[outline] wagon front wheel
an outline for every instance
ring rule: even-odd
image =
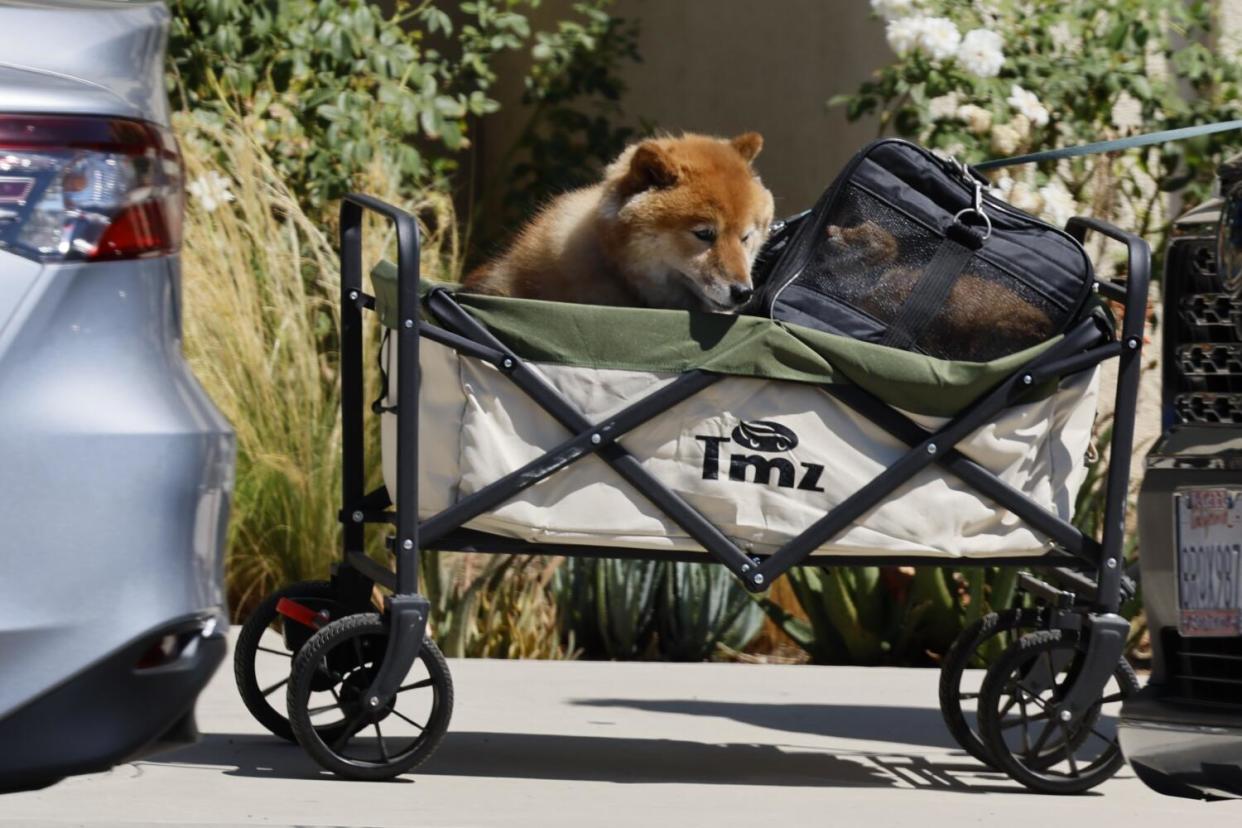
[[[364,703],[364,697],[380,667],[387,648],[388,625],[379,614],[367,613],[342,618],[322,628],[301,649],[295,659],[287,694],[288,718],[298,742],[322,767],[342,777],[366,780],[382,780],[398,776],[423,762],[432,754],[447,730],[453,704],[452,680],[444,656],[430,639],[423,639],[418,658],[391,701],[374,709]],[[323,721],[340,722],[340,726],[325,730]]]
[[[1122,701],[1140,689],[1132,667],[1122,657],[1101,695],[1077,721],[1063,722],[1059,713],[1062,703],[1085,661],[1085,644],[1060,630],[1045,630],[1025,636],[1007,650],[986,673],[979,699],[979,725],[983,740],[999,768],[1026,787],[1042,793],[1069,794],[1087,791],[1112,777],[1124,763],[1116,732],[1116,719]]]

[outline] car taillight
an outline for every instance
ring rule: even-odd
[[[171,253],[179,250],[183,209],[182,166],[175,140],[170,130],[147,122],[105,117],[0,114],[0,248],[39,261],[102,260],[126,259]]]

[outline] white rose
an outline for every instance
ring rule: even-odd
[[[961,35],[955,23],[947,17],[929,17],[923,19],[918,45],[934,60],[946,60],[953,57],[956,53],[961,40]]]
[[[931,120],[936,121],[953,117],[958,112],[959,94],[955,92],[951,92],[928,100],[928,114]]]
[[[871,0],[871,6],[874,12],[887,21],[907,16],[914,11],[914,0]]]
[[[1072,195],[1061,180],[1054,178],[1046,186],[1039,188],[1039,194],[1043,201],[1043,215],[1046,220],[1058,227],[1063,227],[1078,211],[1077,204]]]
[[[1040,213],[1045,207],[1044,200],[1040,193],[1035,192],[1029,185],[1023,182],[1016,182],[1012,188],[1007,199],[1009,203],[1021,210],[1034,214]]]
[[[1074,35],[1068,21],[1062,20],[1047,29],[1052,45],[1060,52],[1078,52],[1082,45],[1081,40]]]
[[[893,51],[900,57],[905,57],[917,47],[922,33],[925,18],[919,17],[907,17],[888,21],[886,28],[886,39]]]
[[[1148,78],[1167,78],[1171,72],[1167,58],[1163,52],[1150,48],[1146,50],[1144,58],[1144,71]]]
[[[1006,173],[1004,173],[992,183],[991,189],[993,193],[1002,199],[1007,200],[1015,184],[1014,179]]]
[[[957,109],[956,114],[957,119],[965,123],[969,132],[978,135],[986,134],[991,128],[993,119],[990,111],[974,104],[967,104]]]
[[[1011,126],[1003,124],[993,127],[991,137],[991,149],[999,155],[1005,156],[1013,154],[1018,150],[1021,140],[1020,136]]]
[[[1035,94],[1024,89],[1015,83],[1011,89],[1011,94],[1007,101],[1014,110],[1030,119],[1031,123],[1040,127],[1045,126],[1049,121],[1049,113]]]
[[[224,204],[236,200],[229,188],[232,181],[213,169],[204,175],[197,178],[188,184],[186,189],[199,203],[206,212],[212,212]]]
[[[1111,119],[1114,126],[1123,133],[1139,129],[1143,126],[1143,120],[1142,103],[1127,92],[1123,90],[1118,97],[1111,109]]]
[[[1004,63],[1003,40],[996,32],[980,28],[968,32],[963,39],[957,51],[957,61],[963,68],[981,78],[990,78],[998,75]]]

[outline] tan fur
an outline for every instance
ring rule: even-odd
[[[1036,344],[1052,335],[1052,324],[1047,315],[1004,286],[965,272],[955,280],[943,309],[933,320],[924,337],[939,343],[945,357],[976,361],[993,359],[1005,352]],[[914,289],[922,275],[918,269],[897,265],[900,244],[891,233],[872,220],[850,227],[829,226],[826,230],[832,252],[856,256],[869,266],[889,266],[860,304],[861,309],[883,320],[890,320]]]
[[[763,146],[758,133],[746,133],[729,140],[694,134],[645,140],[627,148],[605,171],[603,182],[559,196],[519,232],[507,253],[472,272],[464,281],[466,291],[569,302],[735,311],[751,288],[750,270],[773,218],[773,199],[750,165]],[[711,229],[716,237],[708,242],[696,237],[694,232]]]

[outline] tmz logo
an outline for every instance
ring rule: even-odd
[[[819,485],[825,467],[818,464],[801,462],[796,469],[794,462],[783,456],[771,457],[763,455],[789,452],[799,444],[797,434],[788,427],[770,421],[742,421],[734,428],[729,437],[695,435],[695,439],[704,443],[702,480],[719,480],[722,472],[722,462],[727,463],[728,480],[818,492],[825,491]]]

